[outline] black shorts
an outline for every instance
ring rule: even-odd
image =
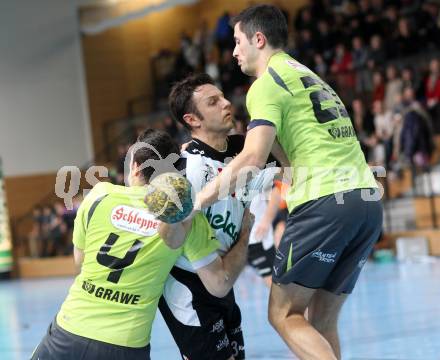
[[[272,270],[273,262],[275,254],[275,247],[273,246],[266,250],[261,242],[253,244],[250,244],[248,248],[248,264],[257,270],[258,274],[262,277],[270,276],[272,274]]]
[[[55,319],[50,325],[45,336],[31,356],[31,360],[132,360],[150,360],[150,345],[142,348],[134,348],[115,345],[83,337],[70,333],[59,326]]]
[[[357,189],[352,191],[325,196],[298,206],[289,216],[284,234],[277,249],[274,262],[273,283],[284,284],[295,283],[308,288],[323,289],[336,294],[351,293],[363,266],[367,260],[382,230],[382,219],[383,213],[381,201],[364,201],[361,196],[362,192],[369,194],[370,189]]]
[[[183,359],[196,360],[226,360],[233,356],[236,360],[245,358],[244,344],[243,335],[241,327],[241,312],[235,301],[234,293],[232,289],[224,298],[218,298],[209,294],[196,274],[174,267],[171,274],[175,279],[186,286],[192,292],[192,306],[195,311],[200,322],[200,326],[195,326],[187,325],[179,321],[174,315],[163,295],[159,302],[159,309],[178,347]]]

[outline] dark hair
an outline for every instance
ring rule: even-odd
[[[239,22],[239,27],[242,32],[245,33],[250,42],[256,32],[262,32],[265,36],[267,38],[268,44],[274,48],[281,48],[286,47],[288,35],[288,28],[285,16],[283,14],[280,9],[272,5],[255,5],[244,10],[239,14],[237,16],[233,17],[230,23],[233,28]]]
[[[174,119],[184,125],[187,129],[191,130],[191,127],[187,124],[183,118],[184,114],[193,113],[203,120],[203,117],[198,110],[193,100],[193,94],[198,87],[207,84],[214,85],[214,80],[207,74],[199,74],[191,75],[177,83],[173,87],[168,98],[168,101],[171,114]]]
[[[137,142],[141,142],[146,143],[153,147],[156,151],[149,147],[141,147],[133,152],[133,161],[140,165],[149,160],[160,160],[157,153],[160,153],[161,160],[167,158],[169,154],[175,153],[176,154],[180,154],[179,147],[167,132],[161,130],[147,129],[137,137]],[[155,169],[151,166],[147,166],[141,170],[145,181],[148,182]]]

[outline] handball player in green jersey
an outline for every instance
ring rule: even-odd
[[[194,268],[208,291],[213,295],[221,297],[230,291],[235,280],[246,263],[249,223],[244,226],[236,246],[222,259],[217,254],[219,245],[204,214],[197,213],[187,221],[171,225],[162,223],[146,210],[144,200],[147,184],[155,169],[142,166],[147,161],[165,159],[171,154],[179,154],[179,148],[166,132],[148,129],[138,139],[135,149],[130,154],[130,173],[128,177],[129,187],[119,186],[103,182],[97,184],[84,199],[76,215],[73,238],[75,262],[81,267],[81,271],[74,281],[62,306],[43,339],[30,358],[34,360],[123,360],[150,359],[150,337],[152,325],[168,274],[179,257],[184,256]]]
[[[244,73],[257,78],[248,91],[246,103],[251,120],[243,149],[222,172],[197,195],[196,208],[205,208],[216,202],[228,181],[233,193],[241,169],[251,166],[263,168],[271,151],[292,173],[292,185],[286,197],[289,213],[286,229],[275,256],[269,307],[269,320],[291,349],[302,359],[335,359],[341,357],[337,326],[338,315],[347,296],[351,292],[381,230],[382,224],[382,207],[375,179],[365,160],[350,119],[344,105],[333,89],[309,69],[284,52],[288,31],[285,18],[279,9],[270,5],[256,5],[245,10],[232,20],[236,45],[233,54]],[[308,320],[303,316],[308,308]]]

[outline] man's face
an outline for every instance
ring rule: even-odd
[[[226,133],[233,128],[233,119],[231,111],[231,103],[225,98],[223,94],[216,86],[209,84],[205,84],[198,87],[193,94],[194,103],[203,118],[200,122],[200,130],[211,132],[219,132]]]
[[[233,56],[237,59],[239,65],[243,73],[250,76],[255,76],[256,72],[256,63],[258,56],[258,50],[255,45],[256,41],[249,41],[245,33],[240,30],[240,23],[237,23],[234,27],[234,33],[235,47],[233,52]]]

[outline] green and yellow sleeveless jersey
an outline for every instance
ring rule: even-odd
[[[76,278],[57,316],[57,323],[66,330],[74,334],[112,344],[129,347],[144,347],[149,343],[152,324],[165,281],[176,260],[182,255],[188,259],[196,269],[207,265],[216,258],[219,245],[204,215],[199,214],[194,218],[191,230],[183,246],[177,249],[170,249],[158,234],[159,221],[146,211],[143,199],[146,190],[142,187],[126,187],[103,183],[98,183],[85,198],[78,211],[75,221],[73,242],[76,247],[83,250],[85,255],[81,272]]]
[[[341,100],[329,85],[320,79],[317,75],[284,52],[280,52],[273,55],[264,74],[254,82],[248,92],[246,101],[251,120],[249,128],[268,121],[276,127],[277,138],[289,160],[293,171],[292,176],[293,185],[286,196],[286,201],[290,212],[301,203],[338,192],[360,188],[378,188],[375,179],[365,160],[348,114]]]

